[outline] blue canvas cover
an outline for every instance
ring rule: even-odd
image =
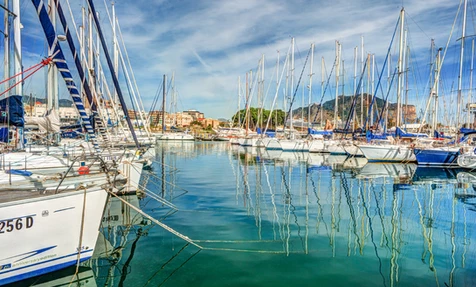
[[[8,120],[8,124],[18,127],[24,127],[24,111],[22,101],[22,96],[14,95],[0,101],[0,122],[6,124]]]

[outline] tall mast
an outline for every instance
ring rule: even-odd
[[[162,134],[164,133],[165,129],[165,120],[166,96],[166,76],[164,73],[163,78],[163,94],[162,111]]]
[[[174,118],[173,125],[176,126],[177,124],[177,115],[176,98],[175,79],[175,73],[173,70],[172,75],[171,83],[172,87],[171,107],[170,111],[174,114]]]
[[[116,31],[116,23],[115,8],[114,1],[111,3],[112,7],[112,21],[113,41],[113,57],[114,73],[116,74],[116,78],[118,75],[118,65],[119,61],[118,50],[118,45]],[[113,95],[114,102],[117,102],[117,93],[114,88],[114,97]]]
[[[294,36],[292,39],[292,43],[291,62],[291,82],[290,89],[291,93],[290,96],[292,100],[294,88],[294,68],[295,70],[294,61]],[[290,110],[290,117],[289,115],[290,123],[290,129],[292,132],[293,128],[293,112],[291,107]],[[290,103],[290,108],[292,104],[293,103]]]
[[[434,101],[434,112],[433,123],[432,125],[433,129],[437,130],[438,118],[438,105],[439,85],[440,66],[441,62],[441,47],[438,51],[436,61],[435,81],[436,81],[434,84],[435,88]]]
[[[13,34],[14,40],[14,74],[18,74],[22,72],[22,63],[21,34],[20,25],[21,27],[20,18],[20,0],[13,0],[13,12],[16,16],[14,18],[13,22],[14,30]],[[18,84],[15,88],[15,94],[22,96],[23,92],[23,84]],[[15,78],[15,83],[21,82],[23,77],[21,74]]]
[[[400,126],[401,104],[401,93],[403,81],[403,56],[404,46],[403,42],[404,38],[404,10],[402,7],[400,18],[400,41],[399,48],[398,69],[398,74],[397,95],[397,102],[396,123],[396,127]]]
[[[58,71],[56,65],[48,65],[47,84],[47,109],[49,110],[53,109],[58,110],[58,100],[59,96],[58,87]],[[49,9],[48,14],[50,17],[51,22],[54,28],[56,25],[56,8],[53,0],[48,0]],[[50,52],[47,54],[51,54],[51,50]]]
[[[354,47],[354,73],[353,90],[353,94],[354,100],[357,95],[356,89],[357,83],[356,85],[357,73],[357,64],[358,50],[358,46]],[[352,127],[352,131],[354,131],[356,115],[356,113],[353,113],[353,117],[352,122],[353,122]]]
[[[471,58],[470,75],[469,79],[470,79],[469,83],[469,87],[467,105],[467,118],[468,128],[472,128],[472,126],[470,123],[471,119],[470,118],[471,113],[470,108],[470,106],[472,102],[472,79],[473,75],[474,55],[474,51],[475,46],[474,39],[472,39],[472,47]]]
[[[308,126],[310,129],[311,125],[311,106],[312,100],[311,102],[312,94],[312,85],[313,69],[313,65],[314,59],[313,61],[314,53],[314,43],[312,43],[311,46],[311,61],[310,65],[309,84],[309,88],[308,107]]]
[[[338,103],[339,87],[339,83],[340,63],[340,45],[338,41],[336,41],[336,70],[336,88],[335,99],[334,118],[334,129],[339,128],[337,127],[338,107]]]
[[[324,92],[325,76],[324,67],[325,63],[324,61],[324,57],[321,57],[321,100],[324,96]],[[320,114],[320,121],[321,127],[324,126],[324,129],[326,125],[324,124],[323,126],[323,112],[322,103],[320,103],[320,108],[319,106]]]
[[[245,120],[246,124],[245,125],[245,132],[246,136],[248,136],[249,124],[249,101],[248,103],[249,97],[249,84],[248,73],[247,71],[246,76],[246,95]]]
[[[363,87],[363,78],[359,89],[361,100],[361,125],[365,124],[364,123],[364,106]],[[361,36],[361,75],[363,75],[364,69],[364,38],[365,37]],[[363,128],[365,128],[364,126]]]
[[[10,31],[10,23],[9,19],[10,15],[10,11],[6,10],[4,13],[4,79],[9,79],[11,74],[10,69],[10,39],[9,35]],[[10,86],[10,84],[8,80],[4,85],[4,89],[2,90],[7,90]],[[9,0],[4,0],[4,5],[8,10],[9,4]],[[10,92],[11,91],[7,92],[6,96],[8,96],[12,93]]]
[[[279,91],[279,69],[280,53],[278,49],[277,53],[276,76],[276,95],[278,95]],[[277,119],[277,112],[276,110],[275,125],[275,132],[277,132],[277,128],[278,124]],[[271,108],[274,108],[274,103],[273,101],[273,107]]]
[[[238,76],[238,123],[240,128],[242,127],[241,118],[240,104],[241,96],[241,78],[242,77]]]
[[[374,93],[373,92],[375,88],[374,84],[375,82],[375,54],[372,54],[372,63],[371,70],[372,68],[371,75],[371,92]],[[370,113],[370,126],[374,125],[374,120],[373,116],[374,114],[371,108]],[[377,102],[376,99],[374,99],[376,107],[375,110],[378,110]],[[372,94],[372,98],[374,98],[376,97],[376,95]]]
[[[457,128],[459,127],[460,123],[461,99],[462,101],[462,82],[463,70],[464,48],[465,35],[466,25],[467,1],[467,0],[464,0],[463,20],[462,29],[461,43],[460,50],[460,62],[458,80],[457,102],[456,121]]]

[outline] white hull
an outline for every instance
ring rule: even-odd
[[[370,163],[371,162],[415,162],[416,158],[413,152],[413,149],[402,145],[385,144],[383,145],[360,145],[358,146]]]
[[[353,156],[364,156],[363,152],[361,151],[359,147],[351,142],[350,142],[343,145],[343,148],[348,155]]]
[[[9,283],[50,272],[76,264],[78,260],[83,261],[89,259],[93,253],[103,212],[107,197],[107,192],[100,188],[89,188],[86,193],[82,190],[62,193],[4,203],[0,203],[0,244],[2,251],[0,257],[0,285]],[[85,204],[83,215],[83,202]]]
[[[335,155],[347,155],[347,154],[342,145],[341,141],[333,140],[327,140],[329,141],[325,141],[325,151]]]
[[[325,148],[325,143],[324,139],[313,139],[315,140],[311,140],[309,146],[309,152],[312,153],[324,153],[328,151]]]
[[[476,154],[472,153],[466,153],[458,156],[457,162],[459,166],[463,168],[472,169],[476,168]]]
[[[271,138],[268,142],[266,146],[266,149],[271,150],[282,150],[282,148],[281,144],[279,140],[275,138]]]
[[[281,147],[283,151],[295,151],[308,152],[309,150],[309,146],[308,141],[300,139],[292,139],[288,140],[284,139],[280,139],[282,140],[279,140]]]
[[[175,141],[194,141],[194,139],[193,135],[184,133],[165,133],[157,136],[157,140],[161,140],[168,141],[166,140]]]

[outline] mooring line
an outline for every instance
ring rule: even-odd
[[[121,201],[136,211],[149,219],[156,224],[173,234],[191,244],[201,249],[203,249],[203,247],[195,243],[193,240],[186,236],[178,232],[161,222],[134,206],[130,203],[123,199],[113,192],[108,190],[107,192]]]

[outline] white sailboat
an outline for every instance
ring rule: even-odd
[[[375,162],[379,161],[384,162],[415,162],[416,158],[411,147],[408,145],[390,140],[374,140],[367,144],[363,144],[357,145],[369,162]],[[403,8],[400,13],[400,42],[399,47],[398,70],[397,99],[397,110],[396,127],[398,128],[400,124],[401,110],[401,93],[403,82],[404,60],[403,62],[404,39],[404,18],[405,14]]]

